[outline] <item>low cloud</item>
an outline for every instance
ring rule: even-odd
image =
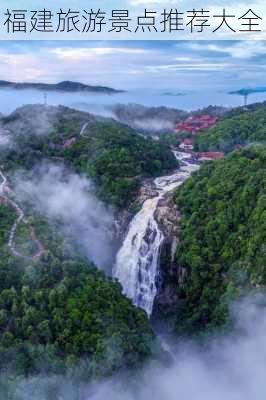
[[[149,119],[150,118],[146,119],[134,120],[132,126],[136,129],[138,129],[149,132],[153,132],[172,131],[176,125],[170,121],[159,119],[153,118]]]
[[[62,224],[63,233],[72,240],[82,250],[85,255],[99,267],[109,270],[111,267],[113,255],[113,236],[114,218],[111,210],[106,208],[102,202],[98,200],[94,193],[94,189],[92,183],[87,179],[76,174],[71,173],[61,166],[50,164],[42,164],[31,177],[24,176],[21,171],[16,178],[16,190],[25,200],[30,200],[36,209],[52,221],[58,219]]]
[[[159,400],[163,399],[172,400],[180,399],[185,400],[238,400],[249,399],[264,400],[266,395],[266,383],[265,379],[266,373],[266,338],[265,334],[266,323],[265,298],[263,294],[262,297],[247,299],[239,305],[235,306],[234,312],[237,317],[234,332],[228,336],[214,339],[207,348],[199,348],[191,343],[184,343],[171,352],[175,360],[173,365],[169,368],[151,366],[147,368],[139,382],[138,389],[134,388],[135,392],[130,389],[130,384],[112,380],[98,387],[94,396],[85,397],[86,400],[102,400],[107,397],[111,400],[144,400],[148,399]]]
[[[8,146],[11,142],[11,137],[9,132],[2,131],[0,127],[0,146],[3,147]]]
[[[91,60],[95,58],[95,57],[99,57],[109,55],[126,55],[133,54],[133,55],[145,53],[145,50],[140,48],[120,47],[97,47],[93,48],[83,47],[78,48],[56,48],[51,50],[50,53],[56,55],[60,59],[72,61],[83,61],[87,59]]]
[[[207,63],[202,62],[204,63],[196,63],[182,64],[184,63],[177,64],[159,65],[147,66],[146,68],[152,73],[158,73],[164,71],[196,71],[214,71],[221,70],[234,67],[234,65],[227,63],[213,63],[205,62]]]
[[[221,53],[229,55],[236,59],[249,59],[258,56],[262,56],[266,54],[266,46],[264,41],[257,41],[255,47],[253,41],[239,41],[241,42],[233,43],[227,42],[227,45],[223,42],[221,43],[217,42],[204,44],[198,43],[192,43],[188,46],[192,49],[190,50],[199,51],[204,51],[204,52],[208,51],[214,53]]]

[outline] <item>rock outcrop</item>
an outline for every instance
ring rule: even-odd
[[[168,193],[159,203],[155,215],[155,217],[164,235],[164,241],[161,248],[160,261],[159,269],[160,269],[157,285],[158,291],[154,302],[153,313],[154,319],[162,313],[165,315],[172,310],[177,300],[177,293],[176,288],[179,283],[181,286],[185,276],[185,273],[176,262],[175,255],[180,230],[179,223],[181,217],[173,198],[173,193]]]

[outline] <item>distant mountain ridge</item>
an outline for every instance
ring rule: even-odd
[[[96,86],[84,84],[79,82],[67,81],[63,81],[55,84],[43,83],[13,82],[2,80],[0,80],[0,88],[7,88],[23,90],[28,89],[35,89],[45,91],[50,91],[73,92],[86,92],[95,93],[114,94],[123,92],[123,91],[103,86]]]
[[[266,91],[266,86],[260,86],[262,87],[247,88],[243,88],[239,90],[229,92],[229,94],[234,95],[239,95],[243,96],[248,95],[255,93],[265,93]]]

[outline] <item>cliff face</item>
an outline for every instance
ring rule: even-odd
[[[146,179],[142,179],[141,185],[140,185],[136,199],[129,207],[120,209],[116,211],[115,215],[116,225],[116,237],[121,246],[126,235],[131,221],[134,216],[141,208],[143,204],[146,200],[157,196],[157,191],[152,179],[148,178]]]
[[[182,285],[185,272],[177,263],[175,257],[176,249],[178,242],[180,227],[179,229],[180,214],[174,202],[173,193],[168,193],[159,203],[155,215],[156,220],[160,228],[164,235],[164,241],[161,250],[159,270],[160,270],[157,284],[158,290],[157,295],[155,299],[153,311],[153,317],[156,319],[161,314],[165,315],[172,310],[177,300],[177,296],[176,285]]]
[[[177,293],[176,289],[177,285],[182,285],[184,277],[185,270],[179,267],[176,262],[175,256],[179,233],[179,226],[180,214],[174,201],[174,192],[166,193],[163,198],[159,200],[154,216],[160,230],[163,234],[164,238],[160,251],[159,275],[156,283],[157,289],[157,294],[154,302],[153,315],[155,317],[172,311],[177,299]],[[145,201],[158,196],[158,191],[152,179],[144,179],[140,188],[137,199],[132,206],[130,210],[126,209],[120,210],[116,216],[116,236],[119,243],[122,244],[127,234],[129,226],[134,214],[139,211]]]
[[[177,263],[175,257],[180,230],[179,226],[180,214],[174,200],[174,190],[165,194],[158,202],[154,215],[155,219],[164,238],[160,250],[159,272],[157,280],[155,283],[157,288],[157,294],[154,301],[153,314],[155,318],[168,313],[172,313],[177,301],[177,287],[181,287],[185,277],[185,269],[180,267]],[[158,196],[158,190],[152,179],[144,179],[141,184],[136,201],[131,205],[130,209],[124,209],[119,211],[116,216],[117,240],[122,244],[128,232],[130,223],[133,217],[142,207],[145,201]]]

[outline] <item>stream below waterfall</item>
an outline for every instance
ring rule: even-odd
[[[193,162],[189,153],[173,151],[175,157],[179,160],[181,165],[179,170],[168,176],[159,177],[153,180],[158,195],[144,201],[141,210],[135,215],[130,224],[124,241],[117,255],[115,264],[113,270],[113,277],[118,279],[122,286],[124,294],[128,297],[133,300],[134,304],[144,309],[149,317],[152,312],[154,299],[157,292],[156,282],[158,277],[159,267],[160,249],[164,239],[164,236],[157,223],[155,217],[155,212],[159,202],[163,198],[166,193],[170,192],[179,186],[190,176],[192,172],[198,169],[199,165]]]

